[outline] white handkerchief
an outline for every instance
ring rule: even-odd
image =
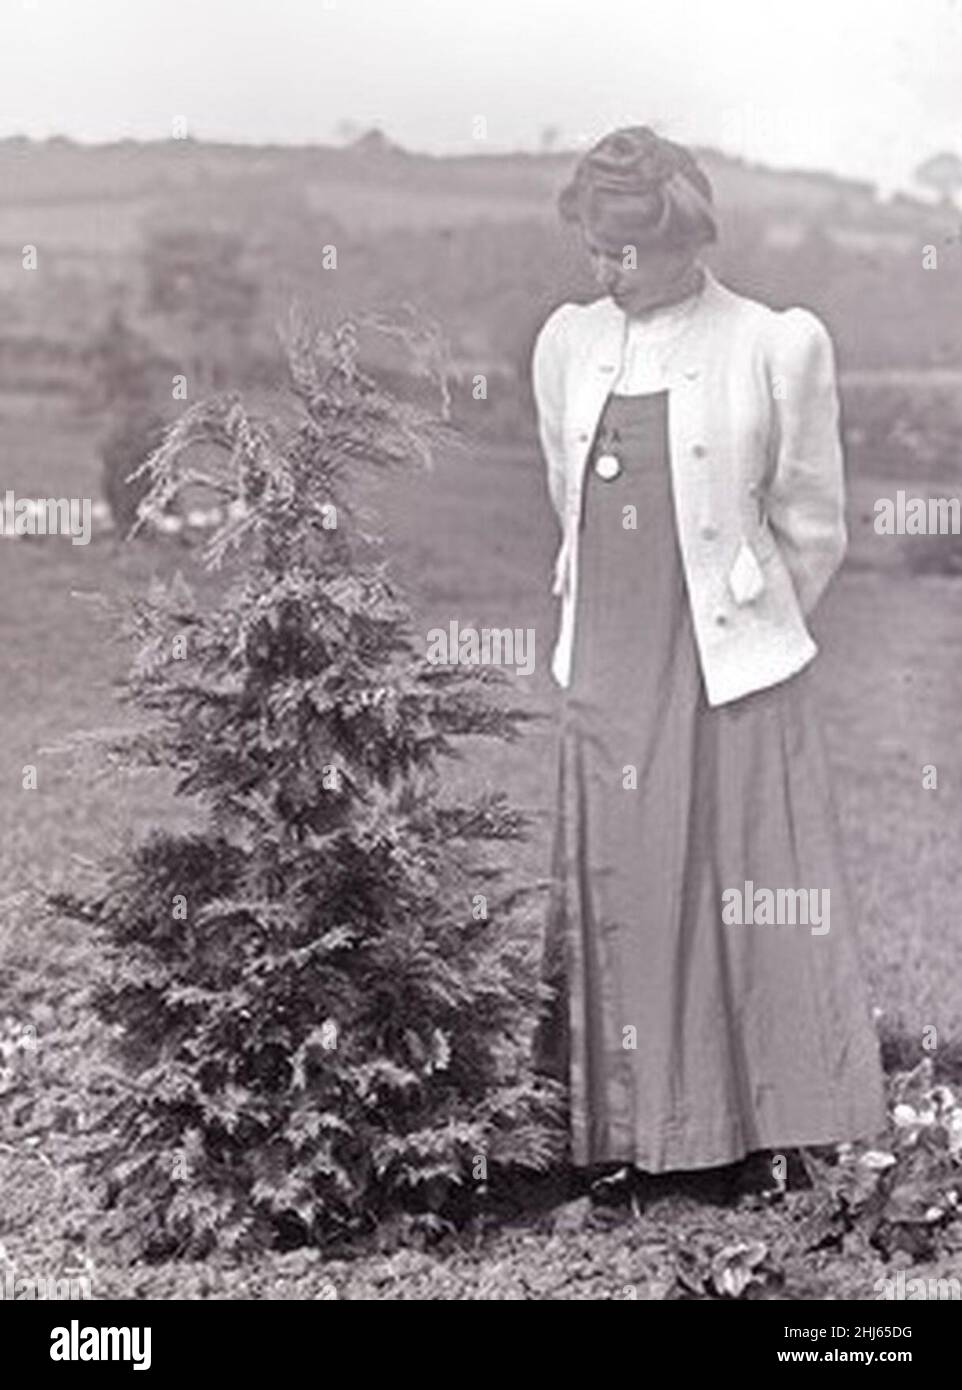
[[[729,576],[729,585],[736,605],[743,605],[753,602],[763,591],[766,583],[764,573],[752,549],[746,542],[742,540]]]

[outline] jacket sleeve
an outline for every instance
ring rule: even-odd
[[[804,615],[810,613],[844,557],[846,546],[844,463],[839,433],[839,411],[833,347],[827,329],[813,313],[796,307],[780,314],[771,362],[771,385],[775,410],[774,466],[767,496],[768,519],[791,577]]]
[[[563,334],[568,304],[556,308],[542,326],[534,345],[532,361],[532,384],[537,416],[539,438],[546,465],[549,495],[560,522],[564,524],[566,478],[564,465],[563,430]]]

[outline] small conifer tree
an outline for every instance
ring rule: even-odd
[[[143,513],[164,509],[183,486],[202,481],[233,501],[204,558],[215,574],[199,596],[181,579],[155,589],[136,606],[140,648],[128,691],[143,718],[129,750],[156,767],[168,767],[198,814],[190,831],[161,829],[106,867],[102,889],[71,908],[97,924],[105,958],[97,1010],[116,1029],[128,1080],[112,1117],[106,1154],[112,1201],[153,1256],[320,1238],[365,1227],[398,1208],[439,1215],[499,1171],[545,1169],[563,1145],[557,1088],[532,1070],[530,1040],[540,999],[534,944],[518,919],[523,891],[506,885],[496,846],[524,834],[524,819],[497,794],[465,802],[446,799],[443,769],[468,735],[514,738],[521,722],[479,671],[429,665],[412,640],[409,614],[352,499],[358,469],[401,467],[429,458],[437,418],[391,396],[359,366],[357,332],[347,323],[332,334],[295,332],[289,351],[291,390],[264,420],[233,395],[189,407],[145,466],[150,485]]]

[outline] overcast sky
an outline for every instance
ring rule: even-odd
[[[883,190],[908,185],[921,159],[942,147],[962,151],[962,0],[50,0],[0,0],[0,134],[64,135],[87,141],[165,138],[180,117],[196,137],[256,143],[331,141],[342,120],[381,127],[404,146],[433,152],[535,148],[545,126],[558,126],[567,145],[584,144],[617,124],[650,123],[663,132],[779,166],[823,168],[877,181]]]

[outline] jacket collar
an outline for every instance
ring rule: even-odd
[[[589,394],[599,409],[607,393],[606,389],[621,367],[628,336],[629,316],[607,295],[586,306],[590,314],[586,321],[588,353],[596,367],[595,380]],[[684,330],[685,337],[667,375],[668,382],[674,382],[697,373],[705,352],[710,331],[718,320],[730,307],[736,296],[718,281],[708,267],[704,267],[705,282],[692,320]]]
[[[694,317],[698,319],[707,320],[714,317],[719,311],[727,308],[734,297],[731,291],[721,284],[708,267],[702,266],[705,278]],[[609,331],[615,328],[624,329],[631,317],[608,295],[592,302],[590,306],[598,316],[599,328]]]

